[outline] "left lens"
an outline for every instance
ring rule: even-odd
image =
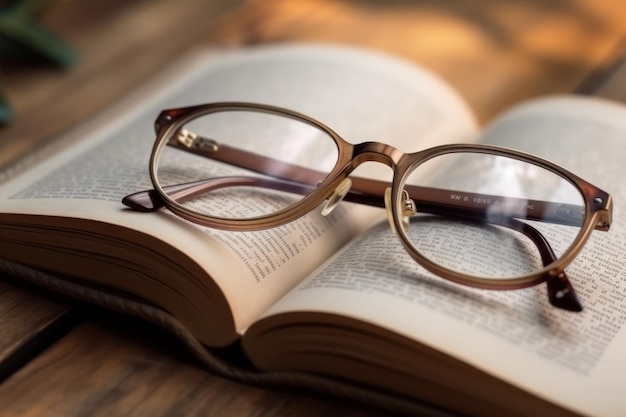
[[[314,190],[318,182],[323,181],[337,163],[339,149],[332,136],[321,128],[305,120],[278,113],[227,109],[204,114],[183,125],[166,140],[175,141],[179,136],[184,141],[194,142],[192,148],[201,147],[205,153],[201,156],[170,146],[163,147],[156,161],[156,179],[170,197],[194,213],[209,217],[228,219],[249,219],[261,216],[267,216],[289,207],[305,197]],[[170,192],[182,184],[198,184],[191,199],[188,195],[177,196]],[[228,156],[229,163],[219,158]]]
[[[577,240],[584,217],[584,198],[578,189],[565,178],[545,168],[510,157],[481,153],[468,153],[463,152],[437,156],[413,168],[406,180],[404,188],[416,205],[417,213],[411,217],[407,235],[413,249],[432,261],[454,271],[494,280],[518,277],[534,273],[559,258]]]

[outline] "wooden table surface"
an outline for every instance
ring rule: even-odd
[[[302,41],[339,42],[384,50],[420,63],[439,73],[461,92],[484,123],[511,104],[533,96],[574,91],[583,85],[584,90],[622,100],[626,99],[626,68],[613,65],[621,54],[626,32],[626,6],[622,0],[476,0],[471,2],[460,0],[231,0],[113,0],[106,2],[64,1],[42,17],[42,23],[65,38],[80,53],[80,63],[67,71],[0,60],[0,83],[16,114],[13,123],[0,129],[0,170],[72,127],[88,119],[173,60],[198,45],[236,46],[271,42]],[[0,414],[4,416],[154,416],[209,415],[229,416],[284,415],[315,416],[330,415],[363,416],[385,415],[356,405],[302,394],[278,392],[239,384],[204,372],[179,342],[165,331],[135,320],[79,304],[17,283],[5,276],[0,281]],[[607,68],[616,68],[606,81]]]

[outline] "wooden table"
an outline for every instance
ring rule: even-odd
[[[65,38],[81,55],[81,64],[67,71],[1,62],[0,80],[15,111],[15,122],[0,130],[0,166],[4,168],[74,125],[90,118],[163,66],[197,45],[236,45],[302,40],[341,42],[385,50],[426,65],[446,78],[462,93],[484,123],[511,104],[536,95],[574,91],[582,85],[585,91],[621,99],[626,99],[626,68],[619,65],[607,82],[605,75],[620,53],[626,33],[626,7],[621,0],[531,0],[492,1],[332,0],[177,0],[114,0],[106,2],[85,2],[65,1],[45,16],[42,22]],[[3,278],[0,282],[0,408],[2,415],[39,416],[141,416],[218,415],[222,416],[285,415],[319,416],[324,415],[369,416],[385,414],[352,405],[301,394],[270,391],[225,380],[203,371],[172,335],[146,324],[60,298]]]

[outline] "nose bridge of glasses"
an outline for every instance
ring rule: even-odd
[[[352,158],[355,166],[367,161],[380,162],[394,168],[405,153],[390,145],[380,142],[369,141],[354,145]]]
[[[395,169],[405,153],[394,147],[380,142],[364,142],[354,146],[353,157],[353,168],[364,162],[370,161],[383,163],[395,170]],[[409,218],[417,212],[415,203],[409,196],[407,190],[402,190],[402,196],[398,214],[400,221],[400,226],[407,232],[409,225]],[[392,207],[394,203],[393,200],[390,187],[386,187],[384,194],[384,204],[390,226],[393,232],[398,233],[394,221]]]

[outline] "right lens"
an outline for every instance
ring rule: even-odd
[[[196,184],[191,195],[173,197],[176,201],[193,211],[206,216],[230,219],[246,219],[269,215],[293,204],[314,190],[318,182],[324,179],[337,163],[338,149],[333,138],[324,130],[303,120],[273,113],[242,110],[225,110],[210,113],[192,120],[176,132],[188,140],[199,139],[209,151],[206,156],[195,155],[169,146],[163,148],[157,162],[156,179],[168,194],[182,184]],[[228,152],[235,157],[234,162],[236,166],[211,159],[211,150],[214,145],[217,152]],[[246,170],[245,166],[256,166]]]
[[[417,213],[411,217],[407,234],[413,248],[427,258],[451,270],[483,278],[501,279],[518,277],[536,272],[557,259],[576,241],[584,218],[584,200],[579,190],[565,178],[545,168],[510,157],[483,153],[463,153],[439,155],[414,168],[403,187],[417,206]]]

